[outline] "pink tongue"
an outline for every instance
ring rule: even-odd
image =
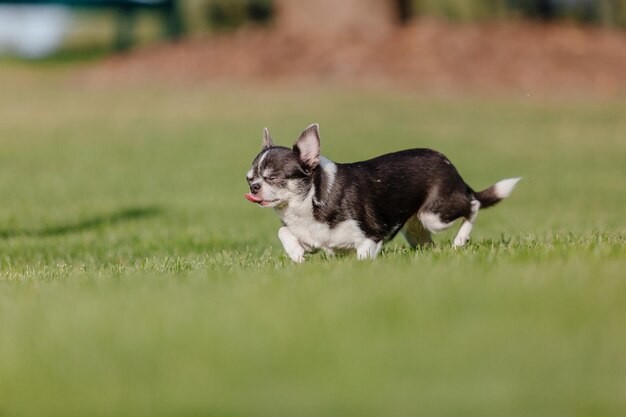
[[[259,203],[263,201],[261,198],[255,196],[250,193],[247,193],[243,196],[249,201],[255,203]]]

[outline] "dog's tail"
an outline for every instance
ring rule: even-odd
[[[494,205],[498,203],[503,199],[510,196],[516,185],[521,179],[521,177],[516,177],[502,180],[482,191],[475,193],[475,196],[481,204],[480,208],[486,208]]]

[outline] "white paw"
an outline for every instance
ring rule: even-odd
[[[462,236],[458,236],[454,238],[453,247],[455,248],[459,248],[465,246],[465,244],[469,241],[469,237]]]
[[[305,261],[304,255],[305,251],[301,248],[294,248],[291,250],[287,251],[288,256],[295,262],[297,263],[301,263]]]
[[[378,242],[374,242],[373,240],[367,239],[362,244],[357,247],[357,259],[362,260],[375,259],[380,251],[382,247],[382,241]]]
[[[295,262],[300,263],[304,262],[304,258],[305,250],[290,230],[286,227],[281,227],[278,232],[278,236],[281,241],[286,252],[291,259]]]

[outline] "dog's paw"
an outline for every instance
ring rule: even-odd
[[[287,254],[292,260],[293,261],[297,263],[303,263],[305,259],[304,254],[304,250],[294,250],[287,252]]]
[[[453,248],[460,248],[466,245],[469,240],[469,237],[461,236],[456,236],[453,243]]]
[[[372,260],[376,258],[380,251],[382,247],[382,241],[376,242],[370,239],[367,239],[361,243],[357,248],[357,260]]]

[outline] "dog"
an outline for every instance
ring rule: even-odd
[[[331,256],[338,251],[356,250],[358,260],[375,259],[384,243],[401,231],[411,247],[432,244],[431,234],[447,229],[460,217],[463,221],[453,243],[454,247],[463,247],[469,240],[479,209],[492,206],[509,196],[521,178],[505,179],[482,191],[476,192],[466,183],[446,156],[431,149],[411,149],[383,155],[366,161],[351,163],[336,163],[320,155],[319,124],[313,124],[302,132],[292,149],[275,145],[266,127],[263,131],[263,145],[246,176],[250,191],[244,195],[247,200],[260,206],[274,208],[283,223],[277,234],[288,256],[295,262],[304,262],[305,254],[322,250]]]

